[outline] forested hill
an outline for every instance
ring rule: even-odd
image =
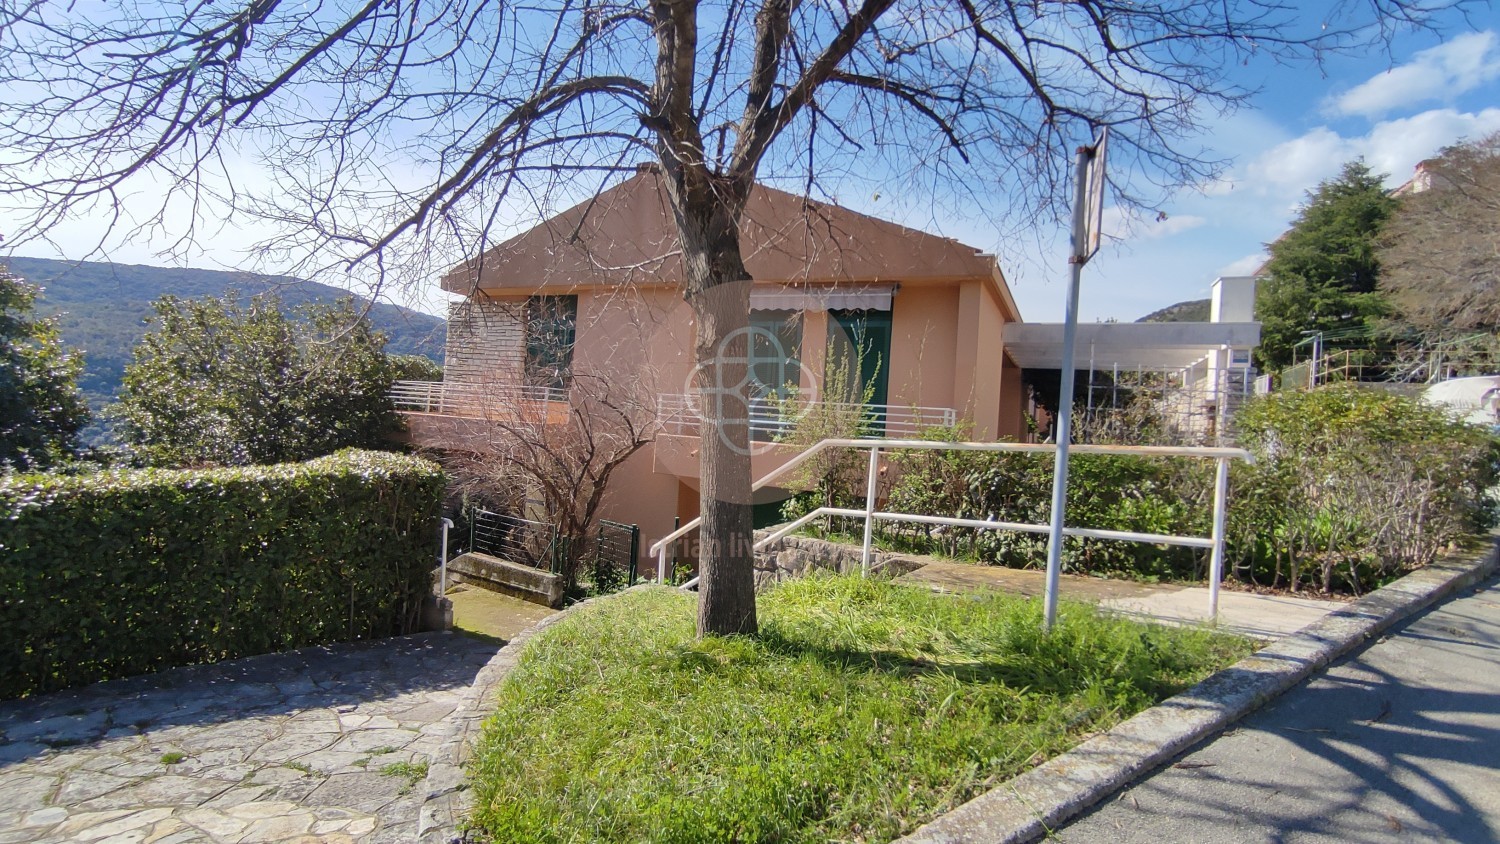
[[[1210,317],[1210,299],[1200,299],[1180,302],[1153,312],[1137,320],[1141,323],[1158,322],[1207,322]]]
[[[125,366],[131,359],[133,347],[147,329],[146,320],[153,315],[150,302],[169,293],[185,299],[220,295],[233,288],[246,297],[275,287],[288,307],[313,302],[331,302],[351,294],[345,290],[318,283],[235,272],[14,257],[0,259],[14,275],[45,288],[37,309],[43,315],[59,314],[63,342],[86,353],[86,369],[79,383],[95,409],[116,395]],[[372,321],[389,339],[387,351],[405,354],[423,354],[441,361],[445,328],[444,320],[392,304],[375,304],[370,313]]]

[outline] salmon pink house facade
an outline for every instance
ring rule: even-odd
[[[649,169],[450,270],[441,280],[442,289],[465,297],[451,306],[443,383],[402,383],[396,393],[414,443],[424,448],[484,450],[495,413],[524,413],[562,423],[592,383],[628,388],[635,401],[652,416],[653,440],[613,473],[605,500],[604,517],[640,526],[644,537],[658,537],[698,514],[698,400],[694,386],[694,315],[681,294],[683,268],[670,209],[659,177]],[[1027,400],[1018,365],[1005,349],[1006,328],[1021,319],[995,258],[961,243],[760,186],[750,197],[742,226],[745,264],[751,276],[750,393],[758,398],[750,412],[755,476],[763,475],[795,452],[777,444],[797,422],[785,409],[792,395],[803,408],[817,402],[850,403],[850,388],[874,434],[905,437],[931,425],[965,423],[974,439],[1024,438]],[[769,515],[786,490],[761,491]]]

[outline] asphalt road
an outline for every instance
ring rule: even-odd
[[[1236,728],[1196,749],[1058,830],[1052,840],[1074,844],[1101,842],[1172,844],[1286,842],[1500,842],[1500,579],[1493,579],[1415,617],[1240,723]]]

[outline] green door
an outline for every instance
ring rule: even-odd
[[[892,325],[891,313],[887,311],[855,310],[830,310],[829,315],[829,362],[858,361],[858,383],[853,385],[855,394],[851,397],[828,397],[831,401],[859,399],[867,386],[872,386],[870,404],[882,406],[888,404],[888,390],[890,378],[890,356]],[[877,415],[877,421],[884,421]]]

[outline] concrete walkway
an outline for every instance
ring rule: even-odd
[[[557,613],[555,609],[483,588],[467,585],[456,585],[446,593],[453,605],[453,629],[469,635],[498,642],[508,642],[525,630],[540,621]]]
[[[1236,729],[1199,748],[1056,833],[1055,840],[1073,843],[1104,841],[1140,844],[1282,842],[1500,842],[1500,582],[1493,577],[1482,586],[1423,613],[1242,722]]]
[[[1060,589],[1063,598],[1097,603],[1102,608],[1121,614],[1174,624],[1206,623],[1208,619],[1208,588],[1143,583],[1062,574]],[[1221,589],[1219,628],[1262,639],[1275,639],[1297,631],[1344,605],[1340,602],[1279,595],[1266,595]],[[991,589],[1029,596],[1043,595],[1045,571],[933,561],[897,579],[901,582],[926,586],[943,591]]]
[[[415,839],[427,760],[450,731],[445,721],[500,645],[463,636],[439,633],[277,654],[170,671],[0,705],[0,842],[88,842],[178,844],[185,842],[407,842]]]

